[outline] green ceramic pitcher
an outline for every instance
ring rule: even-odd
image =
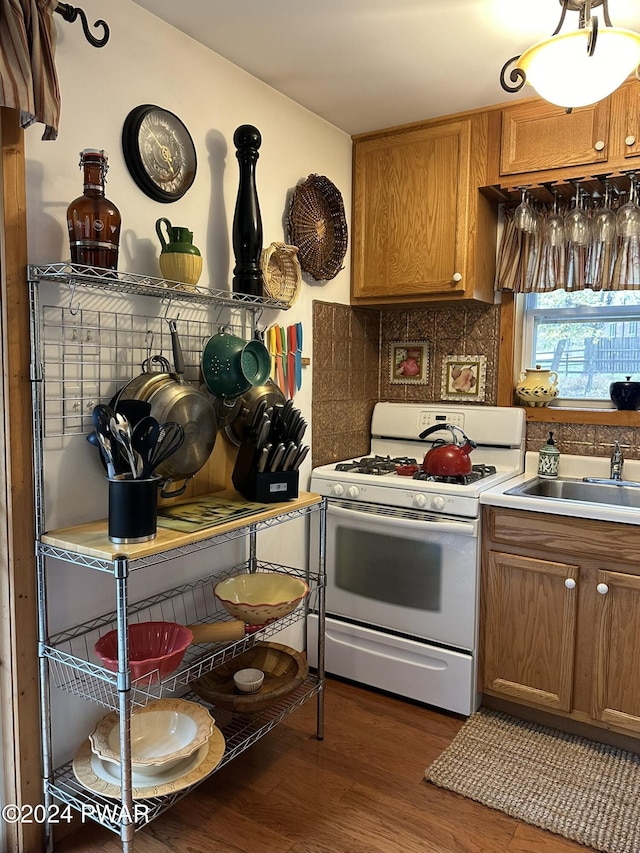
[[[202,258],[199,250],[193,243],[193,232],[185,227],[179,226],[174,227],[165,216],[156,221],[156,230],[161,246],[161,252],[159,262],[163,277],[170,282],[170,287],[176,284],[196,285],[202,272]],[[167,239],[165,239],[162,227],[164,223]]]

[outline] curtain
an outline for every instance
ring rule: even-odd
[[[0,105],[20,110],[20,125],[25,128],[38,121],[46,125],[42,139],[53,140],[57,137],[60,109],[60,96],[55,65],[56,26],[53,20],[53,13],[59,0],[0,0]]]
[[[573,291],[589,288],[598,291],[640,289],[640,207],[637,228],[632,221],[623,236],[618,235],[601,239],[595,224],[595,211],[589,211],[592,222],[592,234],[586,245],[576,245],[564,239],[560,242],[550,238],[550,229],[546,226],[553,211],[545,209],[540,212],[535,232],[526,232],[516,227],[513,209],[504,208],[504,228],[498,252],[495,289],[517,292],[546,292],[558,289]]]

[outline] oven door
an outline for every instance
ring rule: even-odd
[[[471,651],[476,648],[476,617],[478,554],[478,521],[453,519],[388,508],[330,501],[327,509],[326,562],[327,576],[326,613],[384,630]]]

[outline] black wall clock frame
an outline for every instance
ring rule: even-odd
[[[197,168],[196,150],[191,135],[182,121],[173,113],[157,105],[146,104],[135,107],[127,116],[122,129],[122,146],[125,162],[134,181],[145,194],[156,201],[166,203],[177,201],[185,194],[194,182]]]

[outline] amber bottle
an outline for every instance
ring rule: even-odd
[[[105,152],[97,149],[85,149],[80,154],[80,167],[84,173],[83,195],[71,202],[67,210],[67,219],[72,263],[114,270],[117,270],[121,216],[116,206],[105,197],[105,179],[108,168]]]

